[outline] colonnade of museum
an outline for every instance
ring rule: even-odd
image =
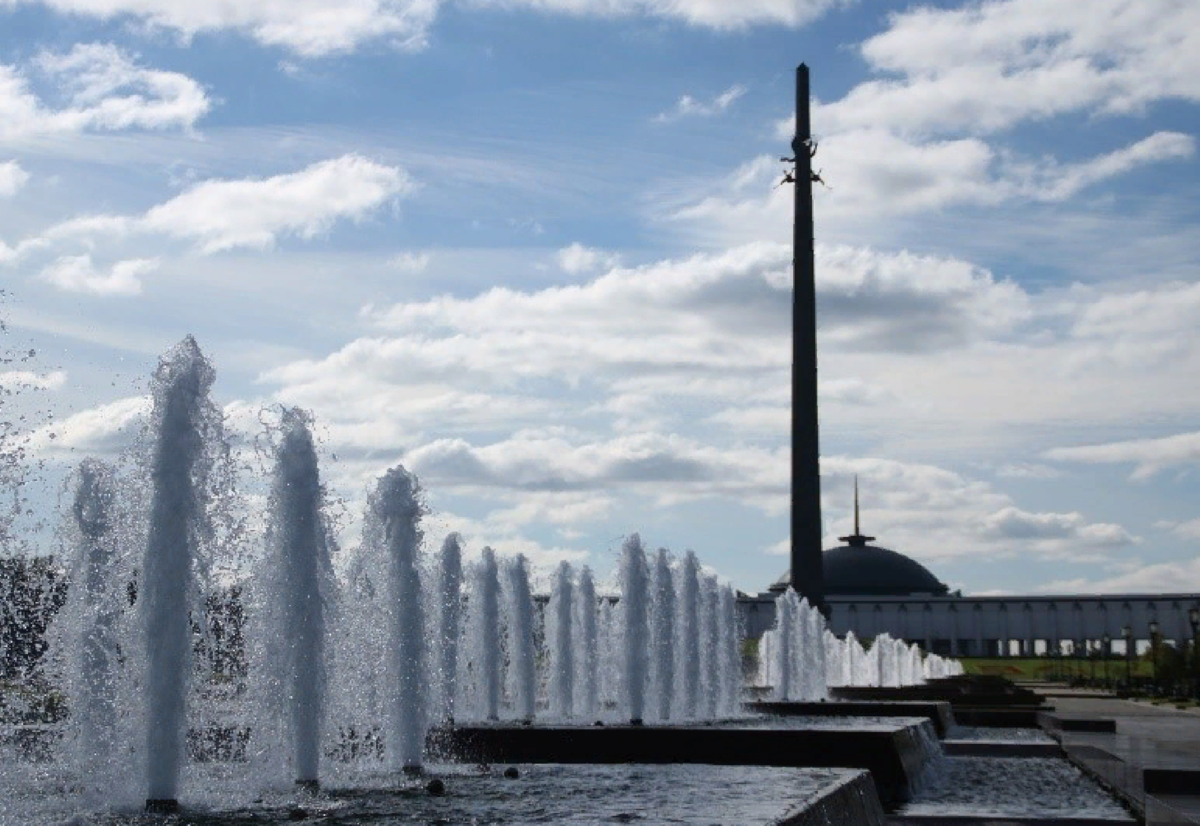
[[[1056,653],[1073,656],[1089,653],[1117,655],[1125,653],[1127,637],[1138,654],[1150,645],[1152,630],[1161,644],[1181,646],[1195,634],[1191,609],[1200,609],[1200,594],[1157,595],[954,597],[829,597],[831,629],[840,636],[852,630],[859,638],[870,638],[884,632],[920,645],[927,651],[952,656],[1034,656]],[[746,634],[756,638],[774,622],[773,594],[739,600]]]

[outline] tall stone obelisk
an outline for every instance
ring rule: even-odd
[[[815,280],[812,193],[812,165],[813,145],[811,141],[809,77],[808,67],[801,63],[796,74],[796,125],[792,148],[795,160],[793,249],[794,281],[792,389],[791,518],[791,580],[793,588],[813,606],[825,611],[823,569],[819,463]]]

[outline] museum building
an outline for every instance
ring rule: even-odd
[[[840,636],[852,630],[861,640],[885,633],[944,656],[1032,656],[1050,652],[1101,651],[1107,639],[1109,654],[1125,650],[1119,642],[1128,633],[1140,652],[1155,632],[1164,643],[1178,646],[1196,634],[1193,609],[1200,609],[1200,594],[1089,594],[970,596],[954,593],[928,569],[905,554],[873,544],[874,537],[861,535],[856,490],[854,534],[839,538],[843,544],[823,552],[824,588],[831,630]],[[774,623],[774,601],[792,582],[789,569],[763,593],[738,599],[748,638],[757,638]]]

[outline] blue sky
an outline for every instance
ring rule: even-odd
[[[0,263],[6,352],[37,355],[1,366],[9,444],[29,447],[27,495],[37,514],[19,527],[34,549],[45,550],[61,478],[85,455],[117,456],[136,429],[157,355],[191,332],[217,366],[216,397],[235,432],[254,435],[263,405],[306,406],[320,423],[326,482],[345,503],[343,547],[354,545],[366,486],[396,461],[416,471],[429,494],[431,541],[457,528],[474,554],[486,543],[544,566],[563,558],[609,572],[621,536],[637,529],[649,545],[690,549],[743,590],[758,591],[786,567],[791,206],[778,157],[788,154],[795,64],[811,66],[819,167],[830,188],[816,191],[824,512],[829,540],[849,530],[851,477],[860,476],[865,530],[967,592],[1200,590],[1200,346],[1200,210],[1195,139],[1200,98],[1200,9],[1186,0],[994,0],[982,4],[774,0],[312,0],[247,4],[146,0],[0,0]]]

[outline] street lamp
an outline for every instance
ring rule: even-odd
[[[1133,630],[1131,625],[1126,625],[1122,627],[1122,634],[1125,644],[1125,649],[1127,686],[1131,691],[1132,687],[1132,656],[1133,652],[1132,647]]]
[[[1200,638],[1200,608],[1192,607],[1188,613],[1189,620],[1192,631],[1193,670],[1195,678],[1195,692],[1197,699],[1200,699],[1200,645],[1198,645],[1198,638]]]
[[[1109,634],[1105,633],[1101,637],[1102,649],[1101,653],[1103,664],[1105,688],[1108,689],[1110,686],[1110,675],[1107,663],[1111,652],[1111,638]]]
[[[1155,620],[1151,620],[1148,625],[1150,636],[1152,659],[1152,671],[1154,683],[1156,688],[1158,683],[1158,658],[1157,654],[1158,648],[1159,623]]]

